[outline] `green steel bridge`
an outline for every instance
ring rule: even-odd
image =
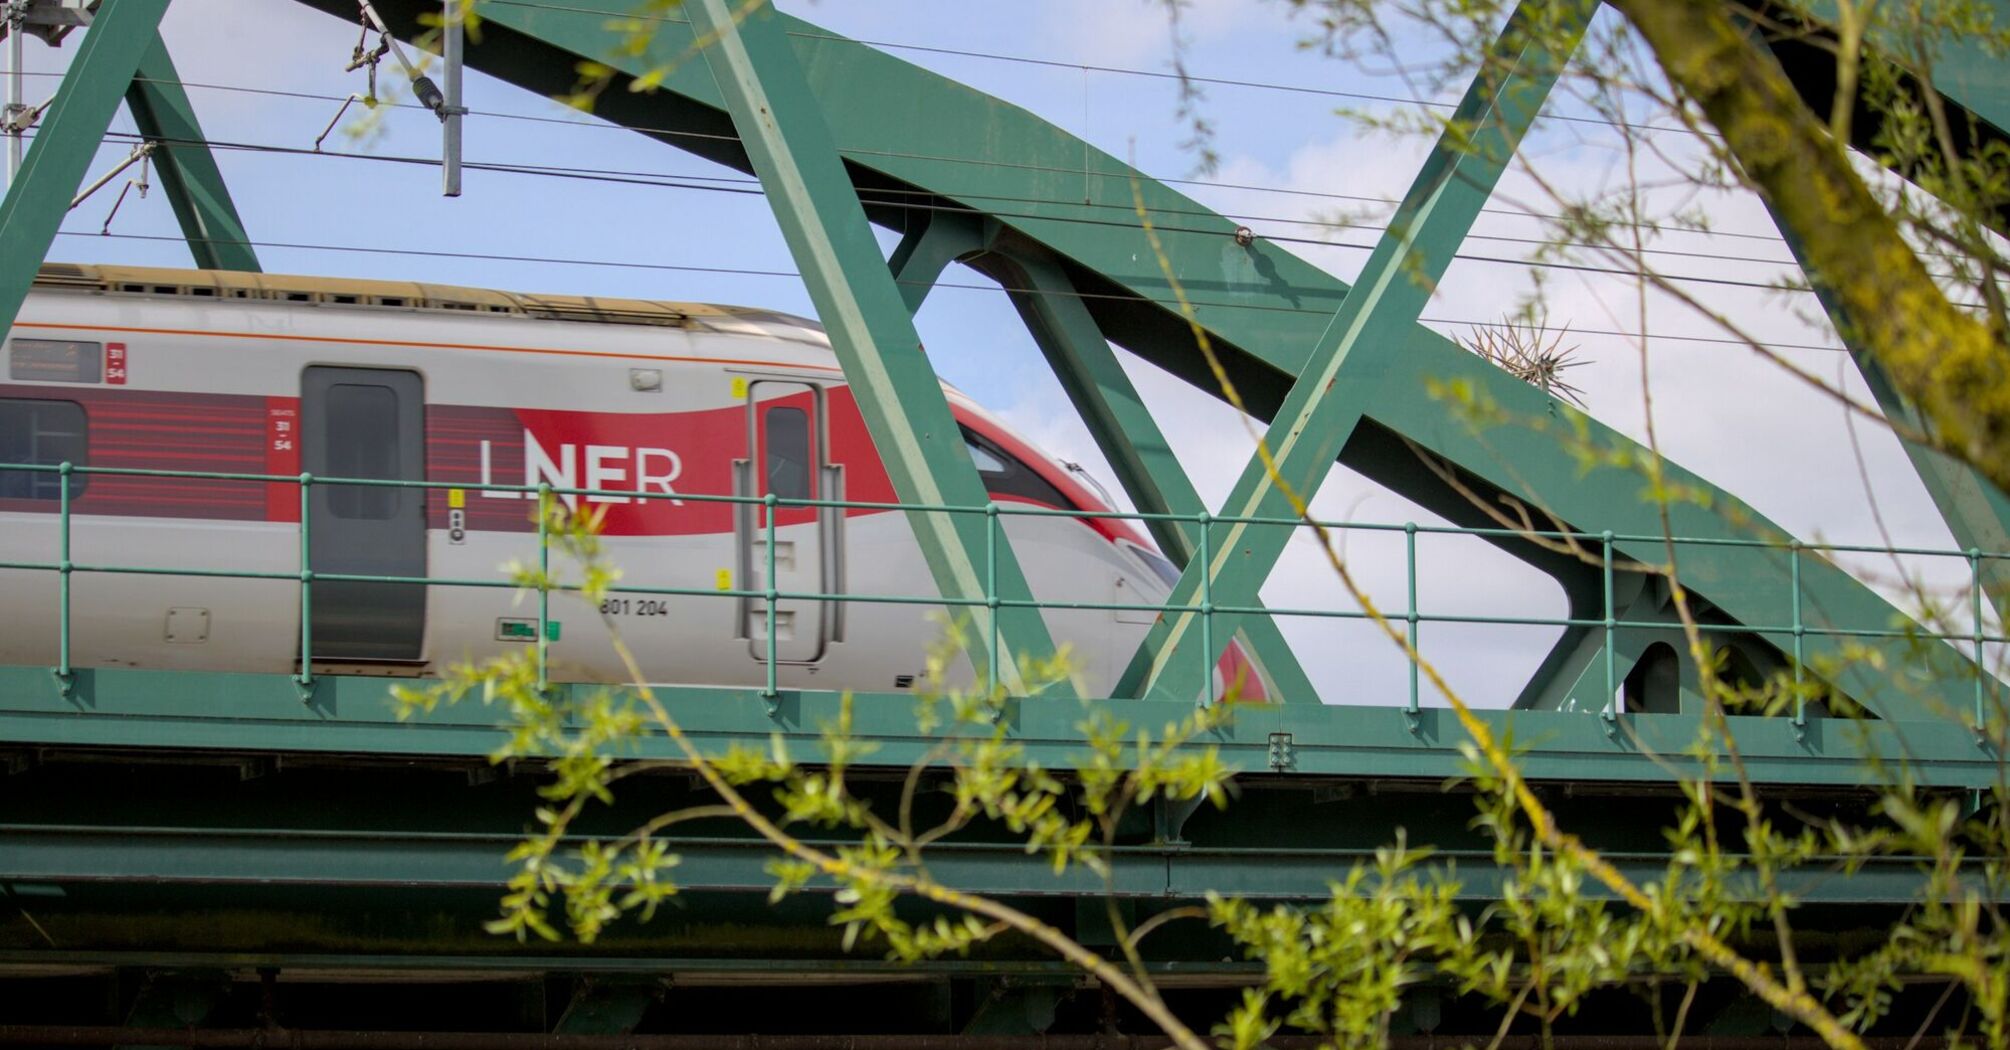
[[[466,64],[540,95],[565,92],[586,60],[631,78],[670,68],[656,92],[606,91],[597,115],[761,180],[926,555],[940,593],[880,597],[967,609],[980,668],[1052,648],[999,522],[961,445],[911,318],[944,268],[958,261],[1005,288],[1151,534],[1184,573],[1112,697],[1089,699],[1153,726],[1189,713],[1227,639],[1240,633],[1276,678],[1282,702],[1242,708],[1217,739],[1242,788],[1228,811],[1158,803],[1116,849],[1111,882],[1052,871],[1005,834],[977,833],[938,846],[931,865],[945,883],[1007,899],[1094,947],[1112,947],[1106,893],[1131,922],[1219,893],[1307,902],[1402,829],[1458,865],[1466,899],[1484,904],[1501,886],[1467,794],[1443,786],[1466,769],[1459,723],[1419,695],[1321,697],[1273,618],[1362,614],[1265,608],[1257,594],[1300,521],[1276,481],[1309,496],[1336,460],[1441,516],[1449,527],[1335,521],[1330,528],[1403,534],[1415,580],[1418,535],[1475,535],[1553,576],[1569,600],[1561,617],[1454,617],[1407,603],[1388,611],[1413,642],[1446,621],[1544,625],[1561,633],[1510,709],[1480,715],[1527,747],[1525,771],[1564,821],[1631,874],[1654,880],[1668,863],[1658,815],[1673,811],[1701,714],[1694,673],[1650,674],[1656,646],[1684,647],[1665,589],[1615,566],[1659,561],[1671,534],[1709,639],[1755,675],[1790,674],[1867,717],[1837,718],[1820,702],[1733,722],[1750,773],[1772,796],[1819,814],[1865,807],[1866,756],[1909,764],[1925,784],[1979,798],[2003,773],[1980,728],[1999,711],[1998,680],[1976,668],[1998,635],[1980,595],[2010,572],[2010,505],[1987,482],[1922,446],[1906,449],[1962,550],[1975,587],[1971,631],[1936,635],[1837,566],[1846,548],[1795,541],[1741,501],[1675,466],[1670,481],[1709,498],[1674,506],[1667,531],[1621,455],[1589,468],[1549,433],[1557,403],[1418,323],[1418,315],[1567,60],[1508,32],[1459,106],[1475,135],[1433,151],[1354,286],[1338,281],[1029,112],[762,5],[737,22],[725,0],[688,0],[639,54],[617,24],[636,0],[570,0],[565,5],[487,4]],[[1105,993],[1031,944],[1004,940],[968,957],[902,967],[843,947],[817,894],[769,905],[768,850],[732,821],[676,838],[682,898],[652,923],[620,926],[592,946],[521,944],[484,933],[540,781],[534,770],[490,765],[500,731],[478,706],[398,722],[381,679],[320,672],[304,631],[298,675],[176,672],[72,664],[69,588],[89,573],[193,571],[72,561],[65,499],[59,548],[22,568],[60,578],[62,643],[51,664],[0,669],[0,1045],[893,1046],[1127,1045],[1105,1031],[1147,1032]],[[157,28],[170,0],[102,0],[0,211],[0,330],[10,325],[121,101],[145,135],[197,266],[257,271],[259,263]],[[1268,431],[1277,473],[1251,461],[1226,505],[1206,507],[1111,350],[1112,343],[1211,393],[1218,390],[1196,330]],[[1897,860],[1849,873],[1807,865],[1786,889],[1802,902],[1806,959],[1859,950],[1919,892],[1915,864]],[[660,694],[687,731],[710,748],[782,735],[807,754],[840,698],[774,686],[664,688]],[[1178,1009],[1198,1019],[1222,1013],[1256,971],[1207,930],[1170,928],[1152,940],[1148,963]],[[929,750],[905,693],[855,697],[856,730],[877,743],[858,790],[891,801],[906,767]],[[1979,52],[1948,57],[1938,91],[1990,142],[2010,127],[2010,74]],[[1013,700],[1003,717],[1034,760],[1064,771],[1081,755],[1080,704],[1046,697]],[[1773,1016],[1727,987],[1709,987],[1697,1009],[1712,1046],[1792,1044]],[[686,773],[649,777],[581,831],[614,833],[707,792]],[[1490,1031],[1496,1018],[1464,1016],[1442,989],[1420,988],[1403,1020],[1417,1045]],[[1824,99],[1835,74],[1820,46],[1779,44],[1775,53],[1809,100]],[[1638,1016],[1592,1003],[1564,1041],[1633,1046]],[[418,36],[435,0],[373,0],[395,35]],[[1480,506],[1506,497],[1547,510],[1553,527],[1505,528]],[[1458,383],[1503,421],[1482,429],[1430,393]],[[1888,415],[1917,419],[1861,356],[1853,358]],[[257,0],[354,18],[355,0]],[[1580,439],[1624,454],[1638,449],[1593,420]],[[1137,213],[1181,215],[1148,243]],[[874,244],[872,223],[903,235],[889,262]],[[1203,295],[1184,315],[1166,270]],[[1916,1020],[1937,991],[1902,997],[1900,1017]],[[325,483],[343,479],[216,475],[217,480]],[[763,600],[823,595],[702,591]],[[148,473],[62,464],[61,473]]]

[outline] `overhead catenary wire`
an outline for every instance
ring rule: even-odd
[[[259,240],[211,239],[207,243],[273,250],[452,259],[487,262],[666,272],[677,272],[799,280],[802,276],[798,270],[713,266],[695,264],[458,251],[432,249]],[[1149,303],[1177,310],[1179,301],[1139,295],[941,281],[896,281],[938,289],[1032,295],[1061,296],[1078,299]],[[1841,353],[1847,348],[1826,344],[1750,341],[1739,338],[1648,333],[1646,339],[1731,346],[1757,346],[1774,350],[1802,350]],[[1330,311],[1278,305],[1192,301],[1195,307],[1326,316]],[[104,234],[62,230],[58,235],[68,237],[182,244],[186,239],[182,236],[159,234]],[[1637,340],[1644,336],[1636,331],[1564,327],[1569,335],[1619,338]],[[1470,327],[1499,327],[1501,322],[1424,316],[1418,319],[1423,323]]]
[[[470,116],[599,130],[631,132],[676,139],[738,143],[737,135],[614,123],[599,119],[580,119],[486,110],[470,110]],[[1143,179],[1168,185],[1237,191],[1393,207],[1401,202],[1395,198],[1174,176],[1140,174]],[[1084,175],[1081,168],[891,151],[839,148],[850,155],[1012,168],[1051,174]],[[169,84],[188,90],[217,91],[310,101],[343,103],[347,96],[208,82],[137,79],[142,82]],[[1657,233],[1785,244],[1777,233],[1759,233],[1675,225],[1616,221],[1612,225],[1648,229]],[[1522,208],[1482,207],[1481,213],[1522,220],[1567,221],[1565,216]],[[378,100],[380,108],[431,113],[424,105]],[[691,176],[685,178],[754,183],[758,180],[744,177]],[[30,76],[61,77],[61,72],[33,72]],[[1120,178],[1122,174],[1089,172],[1093,177]]]
[[[1072,71],[1081,71],[1218,87],[1228,87],[1395,105],[1412,106],[1449,111],[1457,109],[1455,102],[1312,86],[1053,59],[961,48],[845,36],[836,34],[789,30],[787,36],[869,47],[967,58]],[[1690,128],[1618,121],[1607,118],[1541,112],[1534,120],[1579,123],[1660,133],[1693,134]],[[565,13],[604,15],[606,12],[540,0],[486,0],[493,5]],[[651,21],[664,24],[689,25],[687,18],[636,12],[627,16],[636,21]]]
[[[577,178],[659,187],[759,194],[758,179],[694,175],[664,176],[648,173],[536,165],[489,163],[471,166],[497,172]],[[1638,277],[1637,272],[1625,268],[1548,260],[1519,259],[1459,253],[1454,257],[1467,261],[1490,264],[1526,266]],[[685,132],[673,129],[630,128],[605,122],[507,113],[483,113],[491,117],[575,126],[648,131],[666,135],[690,135],[718,140],[736,140],[735,136]],[[1384,230],[1384,226],[1367,223],[1229,213],[1218,217],[1246,221],[1334,229]],[[1238,189],[1334,199],[1347,199],[1389,204],[1389,199],[1261,186],[1236,185],[1203,180],[1164,179],[1169,182],[1228,189]],[[1783,267],[1793,266],[1791,260],[1649,247],[1644,253],[1671,257],[1707,259]],[[241,92],[320,101],[340,101],[337,97],[264,88],[181,81],[186,88]],[[1720,277],[1672,274],[1663,276],[1667,280],[1770,290],[1797,290],[1775,282],[1744,281]],[[1320,238],[1272,235],[1265,238],[1274,242],[1367,251],[1374,246]],[[1080,216],[1022,215],[995,211],[1004,218],[1023,218],[1132,227],[1136,224],[1128,216],[1122,221],[1099,220]],[[258,144],[210,142],[211,148],[283,153],[308,153],[312,151]],[[328,156],[412,164],[438,164],[433,158],[415,158],[338,152]],[[1472,233],[1468,239],[1534,245],[1552,245],[1552,240]],[[1677,230],[1671,232],[1691,232],[1709,236],[1732,236],[1780,242],[1776,236],[1737,233],[1733,231]],[[1216,218],[1218,213],[1195,209],[1154,208],[1154,214]],[[998,196],[970,195],[971,200],[1046,205],[1058,202]],[[891,206],[982,213],[982,209],[948,207],[938,204],[895,203]],[[882,41],[863,41],[871,46],[910,47],[928,51],[927,45],[905,45]],[[1514,209],[1486,209],[1521,218],[1544,217]],[[970,51],[970,56],[1008,61],[1024,58]],[[1220,232],[1163,225],[1170,232],[1208,234]],[[1079,204],[1067,201],[1068,207],[1117,208],[1112,204]],[[1031,63],[1073,66],[1042,59],[1023,59]],[[1837,348],[1798,344],[1799,348],[1832,350]],[[918,159],[961,160],[969,159],[914,156]],[[396,104],[397,108],[425,109],[418,105]],[[1201,304],[1242,308],[1249,304]],[[921,196],[935,196],[925,191],[905,191]],[[1562,245],[1566,247],[1599,248],[1595,245]],[[1077,175],[1075,169],[1051,169]],[[1128,72],[1114,67],[1107,67],[1111,72]],[[958,54],[957,49],[936,49]],[[1727,339],[1721,342],[1737,343],[1741,340]],[[1797,344],[1779,344],[1790,349]],[[887,151],[887,155],[909,156]],[[1105,179],[1122,176],[1105,174]]]
[[[687,181],[753,188],[761,186],[758,179],[745,176],[715,176],[690,173],[668,174],[627,170],[494,162],[488,170],[530,174],[587,175],[673,185]],[[1222,218],[1244,222],[1380,232],[1387,230],[1387,224],[1204,209],[1149,206],[1147,210],[1157,217],[1167,215],[1206,219]],[[1135,204],[1086,201],[1056,202],[1048,199],[984,193],[957,193],[957,198],[975,201],[1044,205],[1061,204],[1067,207],[1135,214]],[[1642,254],[1789,267],[1797,266],[1794,260],[1681,249],[1648,247],[1637,250]],[[1580,242],[1469,232],[1465,239],[1550,247],[1597,248],[1602,246]],[[214,149],[283,151],[292,147],[207,140],[202,144]],[[419,157],[334,151],[331,155],[351,159],[382,159],[408,163],[429,162]],[[933,191],[884,187],[874,191],[880,197],[906,195],[921,197],[943,196]],[[1265,235],[1266,240],[1294,243],[1358,247],[1324,240]],[[326,132],[313,148],[300,153],[329,153],[318,147]],[[133,133],[111,132],[113,136],[131,137]]]
[[[600,174],[591,170],[556,166],[464,161],[466,169],[674,189],[753,195],[763,194],[757,183],[705,186],[682,181],[676,176],[653,176],[645,174]],[[1134,230],[1135,219],[1108,219],[1074,215],[1053,215],[953,206],[920,201],[877,200],[880,206],[938,213],[982,215]],[[203,144],[214,150],[344,159],[419,166],[438,166],[438,158],[319,150],[259,143],[241,143],[207,140]],[[1621,267],[1547,259],[1527,259],[1454,252],[1453,259],[1468,262],[1631,277],[1645,276],[1642,272]],[[1701,275],[1656,273],[1656,277],[1667,281],[1769,291],[1806,292],[1805,288],[1774,282]],[[1369,251],[1375,246],[1325,238],[1271,235],[1264,238],[1270,242]],[[1213,236],[1222,233],[1218,230],[1157,224],[1161,232]],[[106,137],[132,140],[142,137],[130,132],[113,132]],[[190,140],[160,139],[166,145],[197,144]],[[1785,261],[1743,260],[1761,264],[1788,266]],[[1022,199],[1020,203],[1051,204],[1055,202]],[[1377,231],[1384,228],[1365,224],[1355,228]]]

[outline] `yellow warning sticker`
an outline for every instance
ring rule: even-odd
[[[463,509],[465,505],[465,490],[458,488],[449,488],[447,495],[449,509]]]
[[[730,591],[733,585],[732,573],[731,569],[720,569],[716,571],[715,582],[715,588],[720,591]]]
[[[748,386],[747,382],[745,378],[736,376],[731,379],[731,396],[735,399],[743,399],[747,396]]]

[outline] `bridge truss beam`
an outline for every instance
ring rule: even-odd
[[[937,442],[905,460],[902,498],[981,502],[919,348],[910,319],[945,266],[959,260],[1004,285],[1141,509],[1197,514],[1203,505],[1108,344],[1216,392],[1189,325],[1199,323],[1257,416],[1288,421],[1334,359],[1333,318],[1374,314],[1356,291],[1033,116],[805,23],[760,11],[749,24],[719,17],[732,0],[697,0],[642,54],[629,53],[618,21],[634,0],[572,0],[566,5],[496,4],[469,62],[539,93],[564,92],[583,58],[638,76],[669,67],[660,94],[605,93],[601,115],[763,178],[855,386],[883,412],[874,441]],[[41,668],[0,668],[0,767],[18,780],[0,795],[0,883],[29,890],[67,965],[325,967],[528,973],[778,972],[795,979],[885,972],[844,953],[813,897],[767,905],[765,859],[745,838],[680,836],[692,917],[559,957],[498,949],[479,925],[494,909],[500,851],[518,836],[536,785],[486,765],[499,733],[480,709],[396,724],[385,710],[382,679],[330,676],[305,708],[290,677],[82,668],[64,695]],[[1471,854],[1470,899],[1499,894],[1465,802],[1441,787],[1465,770],[1460,731],[1442,712],[1303,704],[1246,707],[1214,739],[1247,788],[1235,811],[1155,817],[1121,853],[1117,894],[1144,913],[1213,889],[1281,900],[1323,897],[1332,874],[1384,844],[1393,826]],[[1312,483],[1337,460],[1460,525],[1490,525],[1489,508],[1526,506],[1537,523],[1639,536],[1660,532],[1659,509],[1638,499],[1640,448],[1421,328],[1406,305],[1377,322],[1380,380],[1345,379],[1351,433],[1291,467]],[[1525,710],[1484,713],[1497,734],[1533,742],[1522,772],[1554,795],[1559,817],[1642,881],[1666,870],[1665,844],[1642,805],[1678,805],[1666,781],[1688,765],[1700,722],[1694,713],[1628,715],[1622,734],[1575,710],[1605,704],[1653,624],[1620,638],[1582,623],[1599,611],[1650,622],[1658,599],[1643,577],[1607,582],[1596,565],[1503,530],[1492,540],[1560,581],[1576,620],[1519,695]],[[1932,644],[1926,674],[1905,682],[1851,660],[1836,681],[1894,722],[1859,738],[1852,723],[1738,717],[1734,725],[1751,777],[1808,805],[1859,805],[1866,751],[1950,792],[1988,788],[2001,768],[1944,709],[1965,709],[1969,685],[1956,654]],[[118,98],[147,60],[163,0],[109,0],[50,124],[36,181],[0,207],[0,320],[10,320]],[[660,696],[705,748],[778,737],[806,756],[841,702],[826,692],[664,688]],[[1726,625],[1768,625],[1761,645],[1778,655],[1795,602],[1789,554],[1707,546],[1684,554],[1686,580]],[[1006,843],[948,843],[943,871],[1066,923],[1089,893]],[[1802,553],[1798,572],[1810,627],[1888,627],[1893,609],[1829,562]],[[1825,868],[1794,889],[1874,925],[1917,894],[1917,873],[1895,862],[1844,880]],[[1670,483],[1708,496],[1672,509],[1676,534],[1721,540],[1780,535],[1774,525],[1673,466]],[[1047,769],[1080,761],[1080,706],[1027,703],[1011,707],[1004,726]],[[178,214],[196,252],[245,238],[219,179],[197,155]],[[902,767],[925,756],[904,694],[858,696],[854,731],[883,744],[873,763]],[[1219,942],[1152,940],[1153,966],[1230,985],[1249,979],[1248,964],[1223,965]],[[0,973],[33,971],[53,957],[21,910],[0,916]],[[184,99],[140,97],[142,130],[170,145],[201,139]],[[1243,625],[1291,700],[1312,698],[1273,625],[1260,616]],[[1106,700],[1111,715],[1147,725],[1181,718],[1193,694],[1161,687],[1158,698]],[[1050,959],[1018,956],[942,963],[930,974],[1057,971]],[[1216,540],[1182,521],[1156,523],[1167,554],[1190,563]],[[396,29],[410,34],[438,0],[375,0]],[[860,218],[907,232],[888,272]],[[678,65],[708,26],[743,49]],[[1211,578],[1253,598],[1268,568],[1242,564]],[[626,995],[597,1025],[624,1029],[649,1005]],[[650,805],[686,789],[670,774],[623,802]],[[1132,220],[1140,205],[1159,221],[1164,264]],[[936,558],[972,563],[968,534],[944,535]],[[1911,648],[1869,640],[1892,667],[1922,666]],[[1653,542],[1618,540],[1615,558],[1657,559]],[[1194,299],[1193,323],[1174,304],[1167,267]],[[1441,185],[1467,207],[1485,194],[1454,179]],[[1005,631],[1019,652],[1040,649],[1032,627]],[[1399,266],[1379,253],[1373,272],[1405,289]],[[249,250],[209,256],[216,265],[257,266]],[[354,0],[302,0],[348,20]],[[1810,656],[1848,656],[1841,643],[1809,640]],[[870,394],[871,371],[903,369]],[[601,815],[624,831],[634,810]]]
[[[1207,391],[1219,389],[1195,342],[1190,323],[1207,330],[1232,381],[1257,416],[1272,420],[1349,287],[1258,237],[1241,242],[1237,225],[1035,116],[808,23],[778,16],[868,218],[904,230],[918,211],[959,213],[996,221],[1000,248],[1039,247],[1064,270],[1102,332],[1119,345]],[[1418,324],[1395,331],[1387,375],[1367,394],[1363,419],[1338,455],[1341,463],[1459,525],[1497,528],[1500,508],[1526,507],[1540,524],[1626,537],[1662,534],[1659,508],[1640,499],[1642,447],[1576,413]],[[753,171],[717,83],[702,63],[680,62],[697,41],[688,25],[669,20],[639,54],[615,26],[626,0],[582,0],[563,6],[499,5],[487,13],[485,43],[468,51],[470,64],[541,94],[568,90],[579,60],[603,63],[627,77],[661,75],[656,93],[602,93],[599,115],[728,166]],[[1899,615],[1891,605],[1824,558],[1804,552],[1799,558],[1808,664],[1833,669],[1834,685],[1880,715],[1900,718],[1972,707],[1972,666],[1950,646],[1866,640],[1845,645],[1820,631],[1882,628]],[[1726,624],[1783,628],[1728,636],[1778,662],[1792,645],[1793,569],[1788,552],[1697,546],[1682,551],[1685,582]],[[1667,485],[1700,498],[1669,508],[1673,533],[1706,541],[1785,537],[1785,531],[1698,476],[1668,462]],[[1500,535],[1491,542],[1556,577],[1580,619],[1603,589],[1596,558],[1561,557],[1522,536]],[[1559,675],[1587,636],[1570,629],[1528,684],[1508,691],[1526,704],[1557,696]],[[1160,245],[1194,301],[1193,322],[1180,313],[1159,259],[1134,219],[1139,206],[1160,219]],[[432,7],[420,0],[386,0],[377,6],[400,32],[414,33]],[[1615,563],[1661,561],[1660,544],[1620,539],[1612,545]],[[1899,681],[1859,654],[1880,651],[1885,666],[1919,670]],[[1241,567],[1231,566],[1217,580],[1254,592]],[[1007,273],[979,257],[971,266],[1001,281]],[[340,15],[345,0],[299,0]],[[1446,402],[1446,391],[1457,391],[1479,414]]]
[[[693,0],[683,8],[706,47],[702,49],[823,322],[900,502],[931,506],[982,507],[988,499],[933,368],[927,361],[907,304],[881,256],[862,207],[775,11],[768,5],[729,7],[725,0]],[[992,516],[910,510],[909,521],[943,597],[963,602],[951,614],[969,621],[967,650],[981,677],[991,670],[1010,695],[1026,695],[1020,661],[1051,659],[1053,645],[1028,587],[1004,531]]]
[[[15,178],[0,205],[0,333],[9,329],[66,215],[117,108],[149,50],[157,45],[156,30],[170,0],[115,0],[102,6],[87,33]]]
[[[1399,349],[1402,332],[1414,325],[1570,56],[1531,42],[1530,21],[1542,19],[1552,4],[1519,5],[1374,249],[1275,415],[1256,455],[1250,460],[1220,513],[1223,518],[1296,519],[1306,510],[1371,402]],[[1197,692],[1219,648],[1244,619],[1240,614],[1216,614],[1211,606],[1243,607],[1254,599],[1296,530],[1232,520],[1208,526],[1207,561],[1187,565],[1168,602],[1202,609],[1163,616],[1141,643],[1117,688],[1118,695],[1185,696]],[[1574,49],[1596,7],[1595,0],[1565,10],[1562,38]]]
[[[258,272],[261,268],[245,226],[230,195],[165,43],[157,38],[143,56],[124,98],[144,140],[159,144],[153,158],[157,173],[198,268]]]

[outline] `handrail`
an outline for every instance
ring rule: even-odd
[[[996,652],[996,610],[1010,608],[1200,614],[1204,653],[1212,653],[1214,615],[1282,616],[1354,621],[1372,619],[1367,611],[1214,604],[1209,573],[1203,573],[1196,604],[1008,599],[997,594],[1000,517],[1191,522],[1200,526],[1199,559],[1210,560],[1209,524],[1235,524],[1403,534],[1407,585],[1405,608],[1388,620],[1402,623],[1412,651],[1420,651],[1424,623],[1598,628],[1609,638],[1626,629],[1667,629],[1667,622],[1621,618],[1615,601],[1615,545],[1628,542],[1742,548],[1784,553],[1788,560],[1792,618],[1785,624],[1710,624],[1713,633],[1791,637],[1796,726],[1805,725],[1804,662],[1807,636],[1865,639],[1929,639],[1968,644],[1977,669],[1974,717],[1979,728],[1985,716],[1984,646],[2010,643],[2010,636],[1985,629],[1980,581],[1984,561],[2010,558],[2010,552],[1803,542],[1792,538],[1677,537],[1336,520],[1071,510],[991,502],[979,507],[685,492],[645,492],[538,484],[530,485],[84,466],[63,464],[0,463],[0,470],[58,474],[58,557],[52,562],[0,560],[0,570],[54,571],[59,577],[59,646],[54,675],[66,697],[74,684],[72,657],[72,582],[75,574],[146,575],[298,581],[301,585],[300,666],[297,682],[305,699],[313,692],[312,589],[316,582],[415,584],[430,586],[516,588],[516,583],[501,579],[318,572],[311,565],[311,493],[314,487],[335,485],[506,493],[537,497],[541,507],[555,497],[618,497],[631,502],[666,500],[765,508],[765,587],[751,588],[744,571],[729,589],[620,584],[621,593],[670,597],[707,597],[764,601],[767,632],[764,697],[778,697],[777,601],[947,606],[991,609],[991,652]],[[73,559],[74,477],[113,476],[297,486],[300,494],[299,567],[293,572],[82,563]],[[786,590],[775,586],[776,515],[778,508],[980,514],[986,518],[986,573],[982,598]],[[1535,539],[1595,545],[1603,599],[1603,616],[1511,616],[1428,612],[1420,607],[1417,580],[1418,535]],[[1961,558],[1969,565],[1972,624],[1967,632],[1889,627],[1809,626],[1803,616],[1802,563],[1804,554],[1865,553]],[[542,512],[536,524],[540,586],[535,657],[540,688],[548,684],[550,594],[577,592],[581,587],[550,578],[550,529]],[[1604,720],[1618,716],[1615,647],[1604,645]],[[1418,676],[1412,661],[1406,712],[1415,717],[1420,703]],[[995,661],[987,661],[987,683],[995,692],[999,679]]]

